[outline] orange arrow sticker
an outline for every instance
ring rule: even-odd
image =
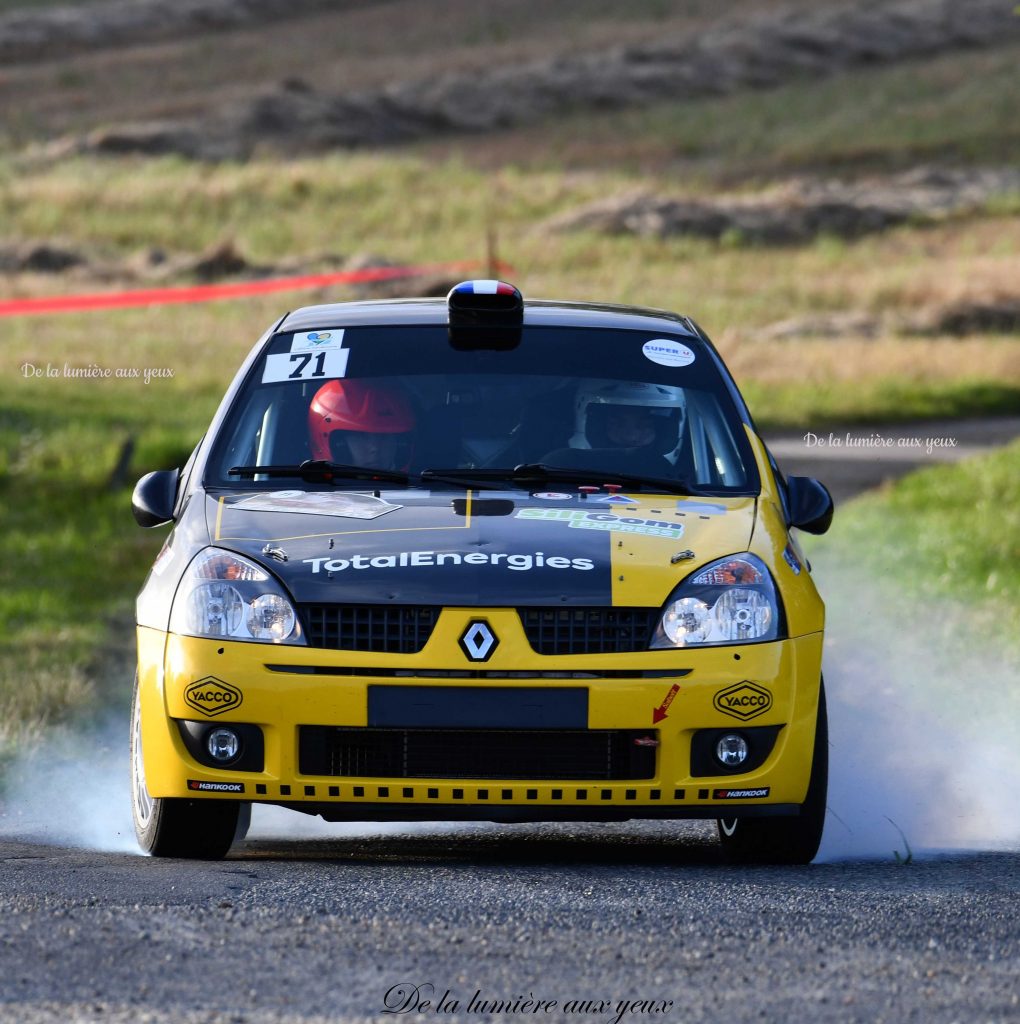
[[[665,698],[658,708],[653,709],[652,716],[653,726],[667,717],[668,709],[679,691],[680,688],[678,684],[673,684]]]

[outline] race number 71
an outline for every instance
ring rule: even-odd
[[[344,377],[346,372],[349,350],[340,348],[314,352],[299,352],[275,354],[267,356],[262,382],[267,383],[291,380],[309,380]]]

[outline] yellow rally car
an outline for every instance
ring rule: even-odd
[[[524,300],[517,289],[500,281],[468,281],[442,299],[343,303],[303,308],[280,319],[253,348],[185,469],[147,474],[136,486],[132,507],[141,526],[175,524],[137,599],[138,673],[132,732],[133,817],[141,847],[155,855],[220,858],[242,833],[253,802],[277,804],[332,820],[618,821],[635,818],[717,818],[723,848],[741,861],[807,863],[816,854],[824,817],[827,770],[826,715],[821,679],[823,607],[791,528],[823,533],[833,516],[829,492],[811,478],[782,478],[716,350],[691,319],[653,309]]]

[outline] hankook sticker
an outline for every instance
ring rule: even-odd
[[[695,353],[687,346],[673,339],[653,339],[644,343],[642,351],[646,358],[657,364],[669,367],[676,367],[687,366],[695,360]]]
[[[759,788],[733,789],[717,789],[713,791],[713,799],[755,799],[768,797],[770,791],[770,787],[761,787]]]
[[[197,780],[188,780],[188,790],[230,793],[241,793],[245,792],[245,784],[241,783],[212,782]]]
[[[256,495],[231,504],[230,508],[251,511],[276,512],[296,512],[308,514],[370,520],[403,507],[397,504],[392,504],[372,495],[347,492],[307,492],[299,490],[285,490]]]

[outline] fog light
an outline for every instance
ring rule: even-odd
[[[716,757],[720,763],[727,767],[736,767],[744,763],[748,756],[749,750],[747,742],[741,734],[726,734],[718,740],[715,750]]]
[[[206,736],[206,747],[211,757],[218,762],[225,763],[233,761],[238,755],[241,743],[239,735],[232,729],[221,727],[213,730]]]

